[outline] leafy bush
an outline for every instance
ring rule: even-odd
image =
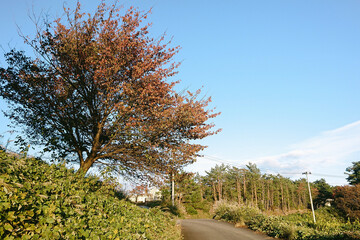
[[[299,213],[286,216],[267,216],[256,209],[241,205],[223,202],[215,206],[215,218],[225,220],[234,223],[239,223],[242,225],[247,225],[250,229],[263,232],[270,236],[278,238],[295,240],[293,239],[323,240],[360,239],[360,223],[357,221],[345,221],[336,209],[332,208],[321,208],[316,211],[316,217],[317,221],[314,225],[311,213],[299,214]]]
[[[169,213],[174,216],[178,217],[182,217],[185,211],[186,210],[181,209],[181,205],[180,207],[177,205],[172,205],[171,201],[162,201],[159,207],[164,212]]]
[[[351,220],[360,219],[360,184],[356,184],[358,185],[350,186],[345,186],[337,187],[334,192],[335,204],[336,206],[345,216],[350,218]]]
[[[219,201],[215,207],[214,206],[215,214],[214,219],[223,219],[229,222],[236,223],[246,223],[252,219],[254,217],[260,214],[260,210],[256,209],[258,208],[253,208],[241,205],[228,203],[224,201],[220,202]]]
[[[211,205],[213,205],[209,202],[205,200],[201,201],[203,202],[198,202],[192,203],[193,207],[196,209],[201,210],[205,212],[209,212],[211,208]]]
[[[187,213],[191,215],[195,215],[199,213],[198,212],[191,204],[185,204],[185,208]]]
[[[117,193],[113,190],[113,186],[102,183],[98,178],[81,176],[68,169],[63,165],[49,165],[40,160],[34,159],[19,159],[7,156],[4,152],[0,152],[0,239],[7,239],[105,239],[180,239],[180,233],[172,219],[157,208],[149,210],[140,208],[123,200],[119,199]]]

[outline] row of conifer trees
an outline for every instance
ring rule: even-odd
[[[286,212],[291,210],[295,210],[308,208],[310,202],[308,186],[305,178],[294,180],[279,175],[267,174],[262,174],[255,164],[250,163],[244,168],[231,167],[223,164],[217,165],[209,171],[207,171],[205,176],[196,175],[187,173],[181,173],[175,176],[175,199],[178,204],[201,206],[201,203],[210,203],[224,200],[256,207],[262,210],[280,210]],[[319,207],[324,205],[327,199],[331,199],[333,189],[323,178],[310,184],[315,207]]]

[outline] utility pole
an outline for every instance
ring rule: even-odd
[[[314,210],[312,198],[310,186],[309,182],[308,175],[312,173],[310,172],[305,172],[301,174],[305,174],[307,179],[307,181],[309,192],[311,206],[313,217],[314,223],[316,223],[315,213]]]

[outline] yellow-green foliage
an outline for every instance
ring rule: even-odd
[[[258,210],[244,206],[240,206],[236,204],[220,203],[215,209],[216,219],[223,219],[230,222],[237,223],[246,224],[250,229],[263,232],[270,236],[284,239],[333,240],[347,240],[360,239],[360,223],[357,221],[354,222],[346,221],[332,208],[321,208],[316,211],[316,217],[317,221],[314,225],[311,213],[301,214],[293,214],[286,216],[267,216]]]
[[[143,209],[118,198],[112,187],[104,184],[95,177],[84,177],[76,174],[62,165],[48,165],[40,160],[32,159],[20,159],[8,156],[1,151],[0,156],[0,239],[180,239],[180,233],[173,220],[168,216],[156,209]]]
[[[260,214],[261,213],[259,209],[234,203],[231,203],[223,201],[222,202],[218,202],[215,207],[215,219],[222,219],[232,223],[241,223],[242,225],[251,220],[251,218]]]

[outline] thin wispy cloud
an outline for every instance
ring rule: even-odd
[[[360,121],[358,121],[339,128],[327,131],[311,138],[290,146],[290,151],[275,155],[249,159],[225,159],[220,156],[213,157],[208,155],[197,160],[199,161],[190,167],[190,171],[194,171],[203,174],[212,167],[220,163],[228,164],[239,167],[245,167],[248,162],[254,163],[260,168],[263,173],[279,174],[294,179],[298,179],[302,177],[302,172],[309,171],[313,173],[310,177],[311,181],[321,178],[325,178],[327,182],[333,185],[343,185],[347,184],[345,172],[345,169],[351,165],[353,161],[360,161]]]
[[[299,143],[291,146],[291,151],[282,154],[254,159],[250,161],[255,163],[261,168],[276,172],[300,173],[304,171],[310,171],[316,173],[320,176],[321,174],[325,175],[343,176],[343,179],[330,179],[328,180],[338,184],[346,184],[344,172],[346,167],[350,166],[353,161],[360,161],[360,121],[358,121],[336,129],[324,132],[319,135]]]

